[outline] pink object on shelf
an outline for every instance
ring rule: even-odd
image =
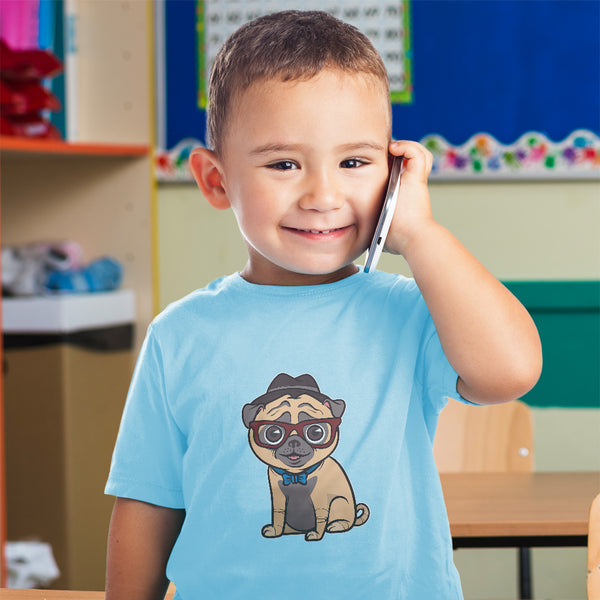
[[[0,19],[0,38],[6,42],[13,50],[28,50],[38,47],[39,23],[39,0],[1,0],[2,19]]]

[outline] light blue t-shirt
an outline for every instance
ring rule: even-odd
[[[441,487],[431,449],[438,416],[450,395],[456,397],[457,375],[445,357],[427,307],[414,281],[395,274],[361,272],[331,284],[301,287],[262,286],[249,283],[238,274],[225,277],[171,305],[150,325],[130,388],[106,489],[106,493],[187,511],[185,520],[166,569],[180,600],[306,600],[461,600],[460,580],[453,563],[450,532]]]

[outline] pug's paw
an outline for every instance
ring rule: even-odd
[[[271,538],[277,537],[281,536],[281,532],[278,533],[274,525],[270,524],[268,524],[263,527],[261,532],[264,537]]]
[[[346,531],[350,529],[352,525],[349,521],[345,520],[338,520],[328,524],[327,529],[328,533],[337,533]]]
[[[319,534],[319,532],[315,530],[313,530],[306,533],[305,538],[306,541],[318,541],[322,539],[323,535],[324,534]]]

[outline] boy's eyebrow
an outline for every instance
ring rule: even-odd
[[[269,143],[250,150],[250,155],[260,155],[279,152],[288,152],[301,150],[303,146],[300,144]],[[335,150],[344,152],[349,151],[355,151],[368,149],[376,151],[384,151],[387,149],[380,144],[372,141],[359,141],[357,142],[352,142],[338,146]]]
[[[259,155],[277,152],[286,152],[299,150],[302,146],[298,144],[289,144],[271,143],[252,149],[250,152],[251,155]]]
[[[344,151],[353,151],[367,149],[378,151],[382,151],[387,150],[387,148],[375,142],[367,141],[361,141],[340,145],[342,146],[337,147],[337,150]]]

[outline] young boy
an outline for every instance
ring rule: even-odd
[[[432,157],[415,142],[392,141],[388,80],[384,65],[369,41],[355,29],[321,12],[286,11],[260,18],[239,29],[221,48],[211,75],[208,128],[212,149],[198,149],[191,155],[191,168],[206,199],[217,209],[232,208],[248,249],[248,262],[241,272],[218,280],[169,307],[150,326],[131,385],[106,491],[117,496],[109,537],[107,600],[161,599],[169,579],[175,583],[178,599],[455,600],[462,597],[432,445],[438,415],[450,395],[482,405],[518,398],[534,385],[542,368],[538,332],[523,307],[431,215],[427,184]],[[365,273],[353,264],[369,245],[386,186],[390,153],[406,158],[400,197],[385,249],[406,258],[415,280],[380,272]]]

